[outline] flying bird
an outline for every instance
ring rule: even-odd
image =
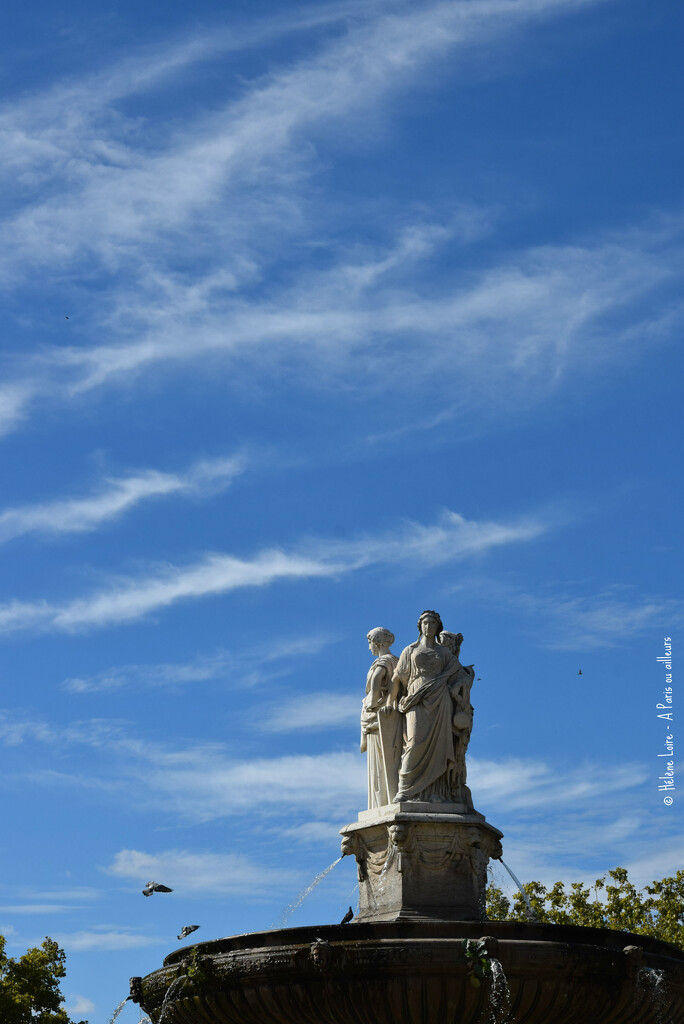
[[[160,883],[152,881],[148,881],[147,885],[142,891],[143,895],[147,897],[151,896],[155,892],[172,892],[172,889]]]
[[[351,905],[346,913],[340,923],[342,925],[349,923],[353,918],[354,914]]]
[[[188,926],[183,926],[180,934],[176,937],[180,940],[186,938],[190,934],[199,929],[200,926],[196,925],[192,925]]]
[[[70,318],[69,316],[65,316],[65,319],[69,319]]]

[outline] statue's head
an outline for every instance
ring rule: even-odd
[[[438,638],[439,643],[446,647],[455,654],[458,655],[463,641],[463,636],[461,633],[455,634],[448,631],[441,631]]]
[[[434,625],[434,630],[430,629],[434,636],[443,631],[443,625],[439,613],[433,610],[425,610],[420,615],[417,626],[420,635],[425,635],[425,630],[423,624],[425,620],[430,620],[431,625]]]
[[[368,632],[367,637],[371,649],[374,647],[379,648],[384,647],[389,648],[395,641],[395,636],[389,629],[382,627],[375,627]]]

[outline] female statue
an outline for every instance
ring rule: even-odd
[[[403,752],[399,772],[399,783],[395,801],[467,802],[465,779],[460,777],[458,758],[455,747],[454,724],[455,702],[450,689],[463,669],[458,658],[447,647],[440,644],[435,637],[444,629],[439,614],[430,609],[422,613],[418,621],[419,640],[404,649],[395,668],[387,705],[400,711],[405,719]]]
[[[402,716],[394,709],[387,707],[387,696],[398,659],[389,649],[396,639],[391,631],[382,627],[376,627],[367,634],[369,647],[375,658],[368,672],[366,686],[366,695],[363,701],[361,717],[361,752],[368,752],[368,808],[390,804],[397,791],[398,772],[402,748]]]

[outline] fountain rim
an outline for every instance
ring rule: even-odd
[[[307,944],[319,939],[350,944],[386,940],[476,940],[489,935],[502,942],[527,942],[601,947],[622,951],[629,946],[639,946],[644,953],[662,956],[684,963],[684,950],[666,941],[630,932],[584,926],[510,921],[433,921],[404,919],[390,922],[353,922],[347,925],[310,925],[238,934],[188,945],[175,950],[164,958],[162,969],[178,965],[187,959],[195,948],[201,956],[222,955],[243,950]]]

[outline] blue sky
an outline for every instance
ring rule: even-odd
[[[365,634],[379,624],[396,632],[395,653],[414,639],[418,612],[437,607],[448,629],[464,632],[463,660],[478,669],[468,775],[476,806],[505,833],[504,856],[521,878],[588,880],[620,863],[642,884],[679,868],[683,836],[679,800],[667,808],[657,788],[665,726],[655,715],[664,688],[663,636],[675,638],[675,706],[681,624],[681,496],[682,162],[677,137],[681,21],[672,3],[646,0],[450,0],[446,2],[232,3],[94,5],[69,2],[8,7],[3,17],[0,286],[4,302],[0,422],[3,489],[0,509],[3,802],[0,926],[14,954],[50,933],[68,950],[67,1006],[94,1024],[104,1024],[133,976],[158,967],[183,924],[201,924],[197,939],[268,928],[298,892],[339,854],[338,830],[365,805],[365,763],[358,751],[358,715],[369,659]],[[335,922],[354,900],[354,866],[344,860],[292,918],[292,924]],[[150,877],[175,888],[146,901],[139,891]]]

